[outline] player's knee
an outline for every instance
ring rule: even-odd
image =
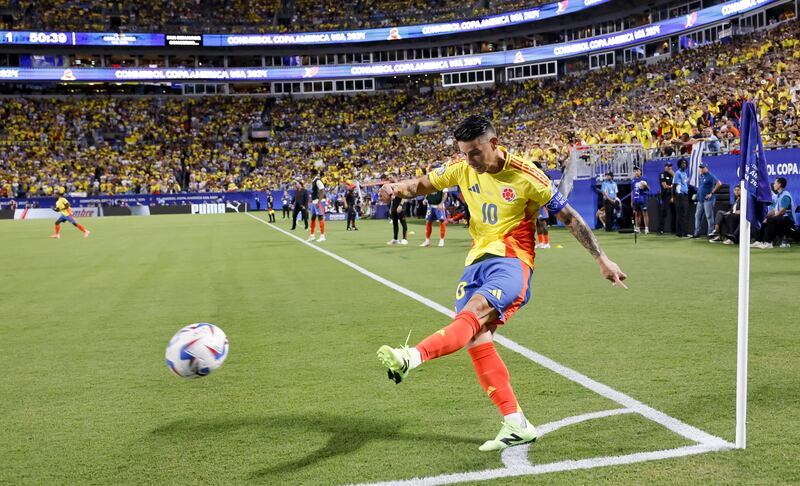
[[[478,318],[481,325],[485,325],[496,320],[499,315],[496,310],[488,301],[486,297],[480,294],[474,294],[461,310],[474,313]]]

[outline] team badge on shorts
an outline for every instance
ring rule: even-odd
[[[510,187],[504,187],[501,194],[503,199],[507,202],[513,202],[516,198],[516,193],[514,189]]]

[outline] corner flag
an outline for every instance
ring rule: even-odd
[[[767,214],[768,205],[772,203],[772,198],[766,166],[766,159],[756,115],[755,106],[750,101],[743,104],[740,128],[741,146],[741,159],[738,170],[739,179],[744,182],[746,192],[748,200],[747,220],[758,230]]]
[[[756,229],[760,227],[767,213],[767,204],[772,203],[762,139],[759,130],[755,107],[752,102],[744,102],[740,126],[741,146],[741,159],[738,169],[741,191],[738,305],[737,370],[736,405],[736,447],[742,449],[746,447],[747,366],[748,348],[750,256],[750,230],[751,222]]]

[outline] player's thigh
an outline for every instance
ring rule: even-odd
[[[486,298],[489,303],[498,311],[500,324],[504,322],[529,301],[530,297],[530,286],[532,278],[532,271],[526,264],[515,258],[499,258],[488,261],[490,266],[487,270],[483,285],[475,291]]]

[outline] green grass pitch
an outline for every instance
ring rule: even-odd
[[[424,365],[400,386],[387,380],[374,355],[380,344],[401,344],[410,330],[413,343],[447,323],[448,318],[243,214],[213,216],[166,216],[90,219],[83,221],[94,233],[87,240],[67,225],[59,242],[49,239],[51,221],[0,222],[0,341],[3,345],[0,385],[0,484],[136,484],[171,483],[345,484],[406,479],[503,467],[499,455],[479,452],[476,447],[496,433],[501,419],[478,385],[465,351]],[[622,292],[601,279],[595,263],[565,231],[553,230],[551,241],[564,247],[538,252],[531,302],[500,331],[503,335],[689,424],[730,441],[734,439],[737,259],[736,247],[652,236],[598,235],[606,251],[628,273],[630,290]],[[492,484],[564,483],[777,484],[800,483],[800,383],[798,379],[800,339],[800,251],[790,250],[754,251],[752,259],[748,449],[602,468],[495,480]],[[467,230],[450,227],[446,248],[419,248],[424,227],[412,221],[409,246],[387,247],[391,225],[382,221],[362,221],[359,232],[346,232],[342,222],[329,222],[325,249],[450,308],[469,242]],[[598,419],[559,429],[529,449],[532,464],[671,449],[692,443],[636,413]],[[504,348],[498,349],[508,365],[520,403],[533,423],[540,424],[620,406]],[[201,380],[179,380],[166,369],[163,357],[167,341],[181,326],[203,320],[223,327],[230,341],[230,357],[220,370]]]

